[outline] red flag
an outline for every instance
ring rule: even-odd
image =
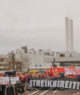
[[[50,69],[50,74],[54,73],[53,72],[52,65]]]
[[[50,72],[52,78],[54,76],[52,67],[51,65]]]

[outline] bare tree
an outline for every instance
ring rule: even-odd
[[[30,59],[28,53],[23,52],[19,52],[19,53],[15,55],[15,59],[16,61],[20,61],[22,64],[22,71],[25,71],[29,69],[30,63]]]

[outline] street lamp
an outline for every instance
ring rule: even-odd
[[[53,69],[55,66],[55,59],[54,57],[52,64]]]

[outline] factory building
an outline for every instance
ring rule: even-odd
[[[19,61],[21,60],[21,62],[23,58],[24,62],[22,62],[23,64],[23,68],[24,66],[23,70],[26,70],[28,68],[30,70],[34,70],[32,71],[37,70],[43,70],[43,71],[47,69],[51,69],[50,68],[52,64],[53,59],[54,61],[54,57],[58,57],[59,56],[59,52],[56,53],[50,50],[41,50],[27,49],[27,52],[25,52],[25,49],[17,49],[15,55],[16,60],[20,60]]]
[[[80,53],[75,52],[73,46],[73,41],[74,43],[73,38],[73,20],[67,17],[65,19],[65,32],[66,38],[65,36],[66,40],[66,51],[60,52],[56,52],[49,50],[41,50],[29,49],[26,47],[22,47],[21,49],[17,49],[16,52],[15,50],[13,54],[13,52],[8,54],[7,57],[8,55],[8,63],[6,62],[7,65],[9,63],[8,68],[17,70],[18,71],[25,71],[29,70],[33,71],[33,72],[37,70],[39,71],[43,71],[47,69],[50,69],[51,65],[60,66],[80,66]],[[1,68],[1,64],[5,64],[5,60],[4,62],[2,58],[0,61],[0,70]],[[6,69],[7,71],[7,66],[5,66],[6,67],[5,71]]]
[[[80,68],[80,53],[75,52],[73,46],[74,41],[73,40],[73,20],[67,17],[65,19],[65,28],[66,42],[66,51],[65,51],[61,53],[63,56],[64,57],[56,57],[55,60],[55,64],[56,62],[60,63],[60,66],[79,66]]]

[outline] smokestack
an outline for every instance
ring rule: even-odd
[[[70,26],[69,24],[70,28],[69,26],[70,35],[69,38],[70,36],[69,40],[70,39],[69,43],[69,47],[70,51],[73,51],[73,20],[71,18],[70,22]]]
[[[66,51],[69,51],[69,18],[67,16],[65,19],[65,30],[66,34],[65,32],[66,36]]]

